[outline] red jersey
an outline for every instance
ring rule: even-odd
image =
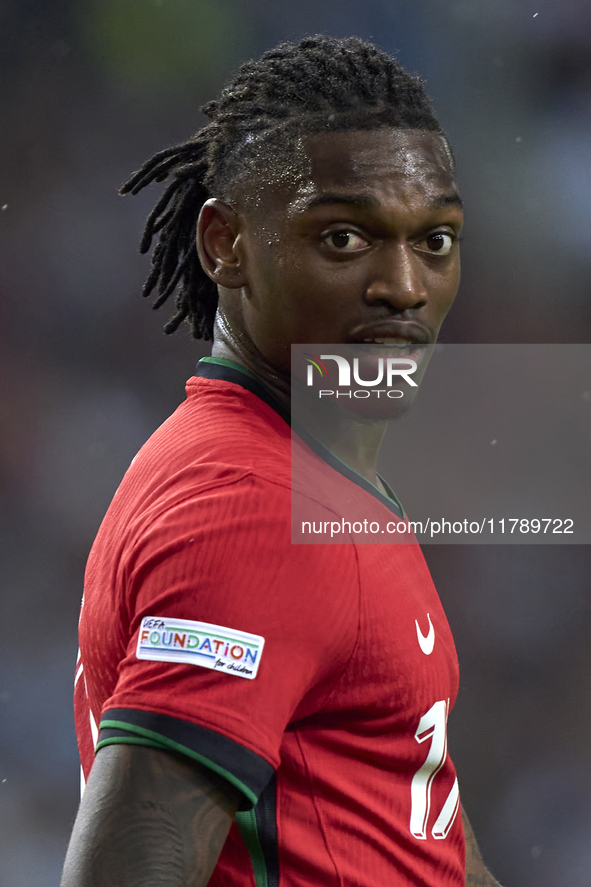
[[[254,378],[227,363],[208,359],[187,384],[187,399],[142,448],[125,475],[101,526],[88,561],[80,629],[81,658],[77,669],[76,720],[83,771],[87,777],[95,750],[112,743],[129,742],[177,751],[205,765],[240,789],[244,800],[210,883],[216,887],[326,887],[464,886],[464,846],[456,774],[447,751],[446,720],[458,690],[458,664],[450,629],[418,545],[297,545],[290,542],[290,429],[282,410]],[[373,506],[398,515],[397,505],[345,468],[343,483],[365,488]],[[310,455],[326,472],[339,471],[339,462],[321,461],[321,450]]]

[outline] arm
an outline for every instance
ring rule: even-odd
[[[102,748],[96,757],[76,820],[64,866],[61,887],[110,887],[115,883],[120,887],[204,887],[209,880],[225,841],[239,802],[239,793],[205,768],[164,751],[135,745],[117,744]]]
[[[465,881],[466,887],[500,887],[499,883],[494,879],[485,866],[476,841],[472,828],[465,812],[462,809],[462,816],[464,828],[466,847],[466,874]]]

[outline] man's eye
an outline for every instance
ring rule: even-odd
[[[342,230],[330,234],[324,238],[325,242],[330,246],[342,252],[352,252],[362,250],[368,246],[367,241],[352,231]]]
[[[426,250],[437,255],[442,256],[449,254],[454,244],[455,238],[449,234],[443,232],[439,232],[428,235],[423,242],[426,244]]]

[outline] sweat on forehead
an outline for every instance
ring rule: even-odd
[[[454,171],[453,159],[446,139],[441,133],[403,128],[383,127],[375,130],[353,130],[300,134],[290,139],[259,145],[260,150],[250,157],[242,175],[235,175],[233,187],[220,196],[247,212],[264,211],[270,197],[280,201],[303,201],[324,187],[347,187],[359,184],[366,187],[394,173],[397,178],[410,180],[420,177],[446,183],[453,179]]]

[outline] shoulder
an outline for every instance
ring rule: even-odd
[[[237,384],[215,379],[192,377],[186,385],[187,398],[175,412],[155,433],[137,456],[152,467],[163,454],[175,465],[215,465],[218,472],[224,465],[239,474],[252,472],[275,480],[289,477],[290,437],[290,426],[267,404],[251,392]]]
[[[305,545],[292,544],[291,442],[290,427],[270,406],[239,385],[195,377],[187,384],[187,399],[141,449],[124,478],[101,527],[88,566],[108,565],[134,584],[149,572],[185,577],[199,575],[217,583],[232,579],[230,586],[235,587],[240,573],[244,581],[273,575],[286,587],[307,578],[324,581],[334,587],[334,581],[345,581],[344,570],[356,586],[357,560],[353,547]],[[326,511],[326,520],[334,516]]]
[[[177,409],[153,434],[136,455],[122,481],[111,506],[110,514],[125,522],[140,514],[146,515],[150,520],[159,512],[219,487],[228,487],[255,476],[289,489],[290,481],[290,429],[286,422],[255,395],[235,384],[209,379],[192,377],[187,384],[187,398]]]
[[[292,504],[289,486],[253,472],[245,472],[238,476],[229,476],[173,502],[169,500],[151,512],[150,517],[141,521],[126,550],[128,565],[133,561],[135,573],[141,564],[156,564],[172,559],[186,575],[217,576],[216,582],[224,582],[228,577],[242,574],[242,579],[259,574],[267,578],[273,576],[282,583],[291,584],[304,582],[306,577],[323,577],[332,584],[343,580],[343,571],[357,575],[355,546],[313,545],[292,544]]]

